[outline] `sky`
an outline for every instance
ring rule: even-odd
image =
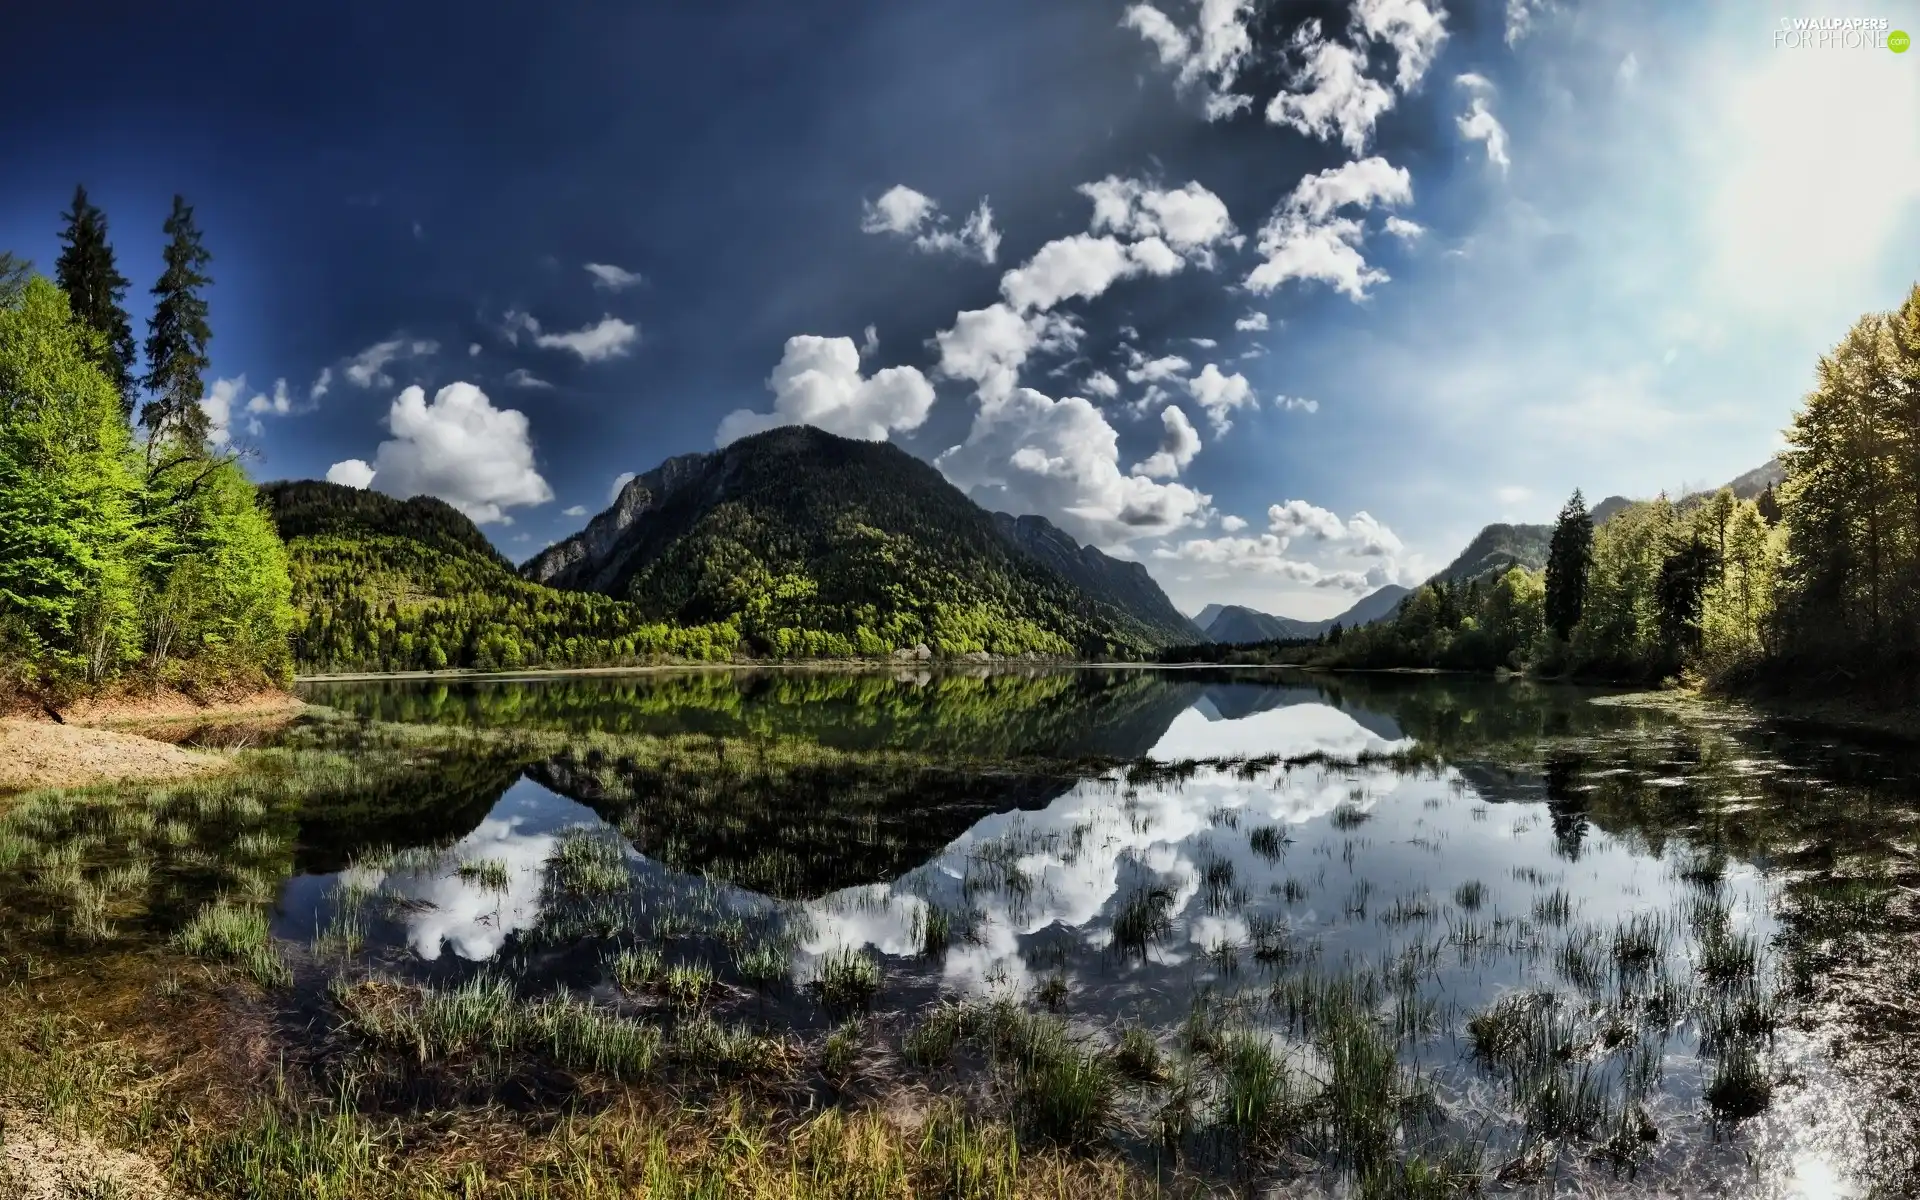
[[[60,217],[79,182],[105,211],[142,334],[171,196],[188,198],[214,257],[207,414],[257,479],[316,478],[454,502],[516,561],[583,526],[629,473],[784,422],[895,442],[991,509],[1039,513],[1107,552],[1143,562],[1182,609],[1232,602],[1302,619],[1331,616],[1383,583],[1417,584],[1491,521],[1549,521],[1570,492],[1639,497],[1723,483],[1772,455],[1819,358],[1861,313],[1893,307],[1920,276],[1920,50],[1892,53],[1888,33],[1920,29],[1920,0],[1870,0],[1857,9],[1641,0],[1351,0],[1046,0],[501,4],[294,3],[203,3],[184,21],[148,5],[39,5],[9,15],[9,42],[29,48],[0,79],[0,245],[51,269]]]

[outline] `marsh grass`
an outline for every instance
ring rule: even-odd
[[[511,883],[510,869],[504,861],[496,859],[485,859],[461,863],[456,873],[461,880],[488,892],[506,892]]]
[[[1465,913],[1475,913],[1484,905],[1488,892],[1485,884],[1478,880],[1471,880],[1458,885],[1453,894],[1454,903]]]
[[[222,900],[205,906],[174,936],[174,944],[184,953],[233,965],[262,987],[282,986],[291,980],[291,973],[272,944],[267,916],[259,908],[236,906]]]
[[[1144,959],[1151,944],[1170,932],[1174,897],[1171,889],[1156,885],[1137,889],[1123,902],[1114,919],[1112,931],[1114,947],[1122,954]]]
[[[830,1011],[864,1009],[870,1006],[882,986],[882,972],[879,962],[863,950],[851,946],[826,955],[817,965],[815,977],[807,985],[822,1005]]]

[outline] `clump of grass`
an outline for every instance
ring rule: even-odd
[[[232,964],[264,988],[289,983],[292,975],[272,945],[268,917],[258,908],[236,906],[221,900],[202,907],[192,920],[175,935],[174,944],[186,954]]]
[[[1328,820],[1334,829],[1345,832],[1357,829],[1372,819],[1372,813],[1350,801],[1341,801],[1332,811]]]
[[[1771,1105],[1772,1083],[1755,1053],[1748,1048],[1740,1048],[1719,1058],[1714,1074],[1705,1092],[1705,1099],[1715,1115],[1723,1121],[1738,1121],[1757,1116]]]
[[[1614,928],[1610,950],[1616,977],[1624,981],[1633,980],[1645,975],[1664,957],[1667,944],[1666,926],[1655,913],[1635,913]]]
[[[661,979],[665,969],[663,955],[655,947],[621,949],[609,962],[612,977],[617,987],[626,992],[633,993],[643,991]]]
[[[1279,891],[1284,901],[1289,905],[1304,902],[1310,894],[1310,890],[1307,884],[1302,880],[1290,877],[1281,883]]]
[[[1123,1030],[1112,1054],[1113,1067],[1125,1078],[1134,1082],[1149,1085],[1160,1083],[1167,1074],[1165,1059],[1157,1040],[1149,1030],[1136,1026],[1131,1026]]]
[[[621,1017],[587,1002],[561,994],[528,1007],[516,1026],[517,1042],[524,1047],[539,1047],[565,1070],[595,1072],[630,1081],[644,1077],[653,1066],[662,1041],[657,1027]]]
[[[665,993],[675,1006],[684,1009],[695,1009],[704,1004],[716,988],[716,978],[711,966],[703,961],[674,964],[667,971],[663,980]]]
[[[908,1061],[924,1069],[934,1069],[950,1064],[958,1047],[980,1024],[976,1010],[966,1004],[942,1003],[927,1013],[903,1039],[903,1051]]]
[[[734,961],[739,974],[755,987],[766,988],[786,980],[790,971],[789,958],[780,946],[770,942],[760,942],[736,951]]]
[[[1301,1091],[1266,1037],[1249,1031],[1235,1031],[1226,1035],[1213,1057],[1219,1076],[1215,1124],[1250,1154],[1271,1153],[1300,1131],[1308,1116],[1305,1092]]]
[[[851,1076],[856,1066],[864,1041],[864,1029],[857,1018],[848,1020],[835,1029],[824,1042],[822,1050],[822,1071],[829,1079],[842,1080]]]
[[[1270,862],[1275,861],[1282,857],[1287,840],[1285,834],[1278,826],[1264,825],[1254,828],[1249,834],[1249,846],[1254,852]]]
[[[1570,894],[1563,888],[1556,888],[1536,898],[1532,906],[1533,917],[1540,925],[1551,928],[1563,927],[1571,922],[1574,905]]]
[[[833,1010],[868,1007],[879,991],[882,983],[881,965],[872,957],[860,949],[848,947],[826,956],[819,965],[817,974],[809,986],[824,1007]]]
[[[1065,1002],[1069,994],[1069,985],[1064,975],[1056,972],[1036,989],[1035,996],[1039,1003],[1054,1011],[1058,1011]]]
[[[476,861],[464,862],[457,868],[457,876],[463,881],[474,885],[485,891],[504,892],[509,889],[511,879],[509,867],[504,861],[496,859],[485,859]]]
[[[1486,885],[1477,879],[1460,884],[1453,893],[1454,902],[1464,912],[1470,913],[1478,911],[1484,904],[1487,894]]]
[[[614,895],[628,890],[629,880],[624,855],[619,845],[611,839],[589,830],[570,830],[560,838],[546,861],[547,883],[555,891],[585,897]]]
[[[922,957],[931,960],[936,960],[945,955],[951,942],[952,932],[952,916],[943,908],[929,904],[922,908],[916,917],[916,931]]]
[[[1016,1105],[1024,1124],[1042,1139],[1075,1146],[1091,1145],[1103,1139],[1118,1114],[1119,1082],[1116,1072],[1104,1056],[1089,1047],[1049,1047],[1043,1052],[1031,1053],[1017,1071]]]
[[[1162,886],[1151,886],[1136,890],[1123,903],[1113,922],[1113,945],[1124,954],[1144,959],[1150,944],[1170,931],[1174,897],[1171,890]]]
[[[1731,988],[1752,982],[1757,976],[1760,957],[1759,941],[1755,936],[1734,933],[1723,923],[1708,926],[1700,931],[1698,970],[1704,982],[1716,987]]]
[[[791,1049],[783,1040],[755,1033],[743,1026],[723,1027],[708,1014],[679,1024],[667,1048],[674,1060],[685,1066],[725,1074],[789,1074],[794,1064]]]

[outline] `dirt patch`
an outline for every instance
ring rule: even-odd
[[[173,721],[205,721],[216,718],[292,713],[304,707],[303,702],[289,693],[278,691],[247,692],[210,699],[200,699],[175,690],[159,690],[86,698],[62,709],[61,716],[68,724],[92,726],[138,723],[144,725]]]
[[[18,719],[0,719],[0,793],[47,787],[77,787],[101,783],[179,779],[226,769],[233,760],[218,754],[184,749],[166,742],[118,730]]]
[[[135,1153],[111,1150],[83,1133],[60,1131],[15,1110],[0,1109],[0,1193],[16,1200],[72,1200],[77,1197],[122,1197],[160,1200],[176,1195],[155,1163]]]

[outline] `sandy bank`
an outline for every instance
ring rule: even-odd
[[[202,703],[180,693],[167,692],[136,696],[125,695],[83,700],[61,711],[62,724],[45,715],[0,718],[0,793],[47,787],[76,787],[118,782],[175,780],[229,769],[234,759],[225,753],[176,746],[166,737],[210,722],[290,716],[304,707],[297,698],[278,692],[248,694],[217,703]]]

